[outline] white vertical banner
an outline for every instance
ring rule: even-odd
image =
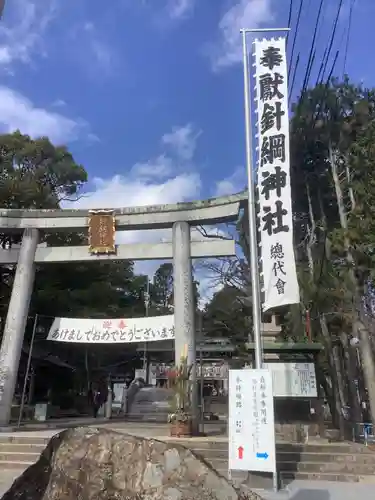
[[[257,183],[259,199],[260,239],[264,298],[263,307],[264,311],[277,307],[300,302],[293,243],[293,225],[290,176],[289,125],[286,50],[285,38],[256,40],[254,42],[255,70],[254,74],[256,95],[255,101],[258,118],[258,176]]]

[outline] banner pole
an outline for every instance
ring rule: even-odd
[[[255,366],[257,369],[262,368],[263,359],[262,350],[261,327],[261,304],[258,254],[257,231],[256,201],[255,197],[253,171],[253,165],[252,156],[253,152],[252,141],[252,126],[251,107],[250,92],[249,69],[247,43],[245,30],[241,30],[242,34],[243,56],[244,97],[245,126],[246,146],[246,161],[247,173],[248,195],[249,241],[251,282],[252,288],[252,303],[253,325],[255,349]],[[249,340],[251,340],[251,332],[249,332]]]
[[[252,287],[253,320],[254,326],[255,358],[255,365],[257,369],[262,368],[263,364],[262,342],[261,331],[261,306],[260,283],[258,254],[257,235],[256,201],[255,197],[252,160],[252,155],[253,151],[252,144],[252,131],[250,89],[250,79],[246,33],[265,32],[273,32],[290,31],[290,28],[259,28],[257,29],[241,29],[242,36],[243,54],[244,90],[245,122],[247,171],[248,187],[249,231],[250,253],[250,264]],[[276,469],[273,474],[273,487],[274,491],[278,491],[278,475]]]

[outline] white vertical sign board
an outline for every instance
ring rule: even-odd
[[[229,452],[229,470],[238,470],[266,472],[276,473],[275,430],[272,379],[270,371],[266,369],[229,370],[229,434],[228,438]]]
[[[258,115],[258,169],[257,184],[259,196],[260,238],[264,298],[263,307],[264,311],[281,306],[300,302],[293,242],[293,224],[290,175],[288,92],[285,37],[277,39],[258,39],[254,41],[256,108]]]

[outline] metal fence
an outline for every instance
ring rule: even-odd
[[[353,441],[358,441],[365,444],[366,447],[370,444],[375,444],[374,427],[372,423],[356,423],[353,427]]]

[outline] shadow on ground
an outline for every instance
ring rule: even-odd
[[[330,500],[331,498],[330,492],[326,490],[312,489],[302,489],[298,491],[294,494],[294,495],[290,497],[290,500]]]

